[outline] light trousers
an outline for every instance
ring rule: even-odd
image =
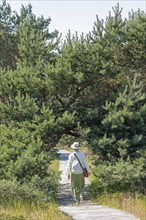
[[[79,174],[73,174],[72,172],[71,177],[71,182],[72,194],[75,201],[78,202],[80,201],[80,195],[83,195],[83,193],[85,185],[85,179],[83,173]]]

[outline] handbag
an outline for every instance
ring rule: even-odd
[[[83,167],[79,159],[75,153],[74,154],[76,157],[83,171],[83,173],[84,177],[88,177],[89,175],[89,174],[86,168],[83,168]]]

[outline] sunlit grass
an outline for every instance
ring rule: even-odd
[[[57,174],[58,177],[59,173],[59,160],[55,159],[57,160],[52,161],[51,166],[50,164],[49,169]]]
[[[36,204],[32,202],[31,204],[19,203],[18,202],[12,207],[13,206],[9,207],[10,206],[5,207],[1,205],[0,208],[0,219],[3,220],[19,219],[26,220],[65,220],[70,220],[71,218],[60,212],[58,208],[56,203],[47,203],[42,206],[41,204]]]
[[[134,195],[134,196],[129,194],[123,193],[117,193],[111,194],[105,193],[103,194],[98,196],[97,199],[94,200],[94,202],[96,202],[101,205],[105,205],[110,207],[119,209],[130,213],[138,217],[142,220],[145,220],[146,218],[146,197],[139,195]]]

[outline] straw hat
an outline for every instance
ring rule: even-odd
[[[80,146],[79,142],[74,142],[71,146],[71,148],[75,149],[79,149],[80,147]]]

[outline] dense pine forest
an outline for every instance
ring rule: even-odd
[[[97,18],[93,25],[93,29],[86,35],[72,35],[69,31],[63,40],[61,34],[54,28],[54,32],[49,32],[49,26],[52,18],[37,17],[34,13],[30,3],[27,7],[22,6],[20,14],[12,10],[9,4],[4,1],[0,4],[0,119],[0,197],[5,199],[16,195],[25,198],[31,198],[43,201],[53,201],[58,188],[58,177],[50,168],[51,164],[57,157],[57,146],[67,146],[76,139],[89,148],[92,153],[92,173],[94,177],[91,186],[91,192],[95,197],[98,193],[111,192],[109,193],[120,192],[143,195],[146,193],[146,14],[142,11],[130,12],[127,19],[122,19],[122,10],[119,5],[113,6],[114,15],[108,14],[105,20]]]

